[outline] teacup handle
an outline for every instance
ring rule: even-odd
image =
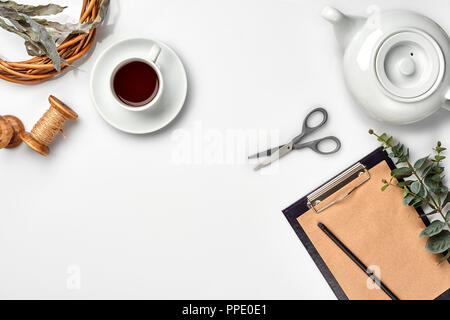
[[[155,44],[154,44],[150,51],[149,55],[149,59],[154,63],[156,63],[160,55],[161,51],[161,47],[159,45]]]

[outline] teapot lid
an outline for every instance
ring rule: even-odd
[[[433,38],[427,34],[417,29],[407,29],[388,36],[381,44],[375,58],[375,67],[378,80],[383,88],[395,99],[403,101],[415,101],[424,99],[433,93],[442,81],[445,69],[444,57],[441,48]]]

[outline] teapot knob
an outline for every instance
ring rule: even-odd
[[[410,76],[414,74],[416,71],[416,65],[413,59],[409,57],[399,60],[398,67],[402,75],[406,76]]]

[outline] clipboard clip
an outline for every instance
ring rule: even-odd
[[[314,210],[317,215],[330,207],[340,202],[348,197],[355,191],[371,179],[370,173],[366,167],[362,163],[358,163],[353,166],[323,186],[307,196],[307,204],[309,208]],[[364,180],[345,194],[337,199],[336,199],[322,208],[318,209],[317,207],[320,203],[352,181],[357,178],[364,175],[368,176]]]

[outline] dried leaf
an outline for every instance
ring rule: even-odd
[[[57,46],[63,43],[66,38],[70,35],[74,34],[89,33],[92,29],[97,27],[103,22],[109,8],[110,0],[103,0],[100,8],[98,17],[94,21],[83,23],[70,23],[62,24],[58,22],[50,21],[43,19],[35,19],[35,21],[44,26],[50,35]]]
[[[44,54],[45,54],[45,52],[39,48],[36,44],[34,44],[30,37],[24,32],[19,31],[19,30],[14,27],[7,24],[4,20],[0,18],[0,27],[8,31],[16,34],[25,39],[25,44],[28,54],[34,56],[40,56]]]
[[[24,38],[25,39],[29,39],[29,38],[25,33],[18,30],[14,27],[8,24],[2,19],[0,17],[0,27],[1,27],[6,30],[10,32],[14,33]]]
[[[30,32],[34,32],[34,34],[38,36],[38,42],[42,45],[38,46],[45,51],[48,56],[52,61],[55,69],[59,72],[61,71],[61,64],[67,64],[60,56],[57,50],[56,44],[43,26],[36,22],[30,17],[24,15],[24,17],[30,26]]]
[[[13,1],[0,1],[0,7],[10,9],[23,14],[27,15],[31,17],[37,16],[41,16],[54,15],[62,12],[67,7],[63,7],[55,4],[41,5],[36,6],[30,5],[25,5],[19,4]]]
[[[27,35],[30,39],[26,39],[26,45],[28,53],[36,53],[36,50],[29,50],[32,48],[38,48],[42,51],[45,52],[52,61],[55,69],[59,72],[61,71],[61,64],[66,64],[66,62],[60,57],[55,44],[51,37],[43,26],[38,23],[28,16],[17,12],[11,9],[0,7],[0,16],[1,16],[9,20],[17,30],[17,31]]]
[[[45,53],[41,48],[30,41],[25,41],[25,46],[27,50],[27,53],[31,56],[40,56],[45,55]]]
[[[98,17],[93,21],[80,24],[63,24],[43,19],[31,18],[32,17],[43,15],[50,15],[59,13],[66,8],[52,4],[40,6],[19,5],[13,1],[0,1],[0,16],[8,20],[11,24],[0,18],[0,27],[8,31],[16,34],[25,39],[25,44],[28,54],[35,56],[47,55],[52,61],[55,69],[59,72],[61,71],[61,64],[67,65],[66,61],[60,57],[57,48],[69,35],[73,34],[88,33],[91,29],[95,28],[102,23],[107,13],[110,4],[110,0],[102,0],[99,11]]]

